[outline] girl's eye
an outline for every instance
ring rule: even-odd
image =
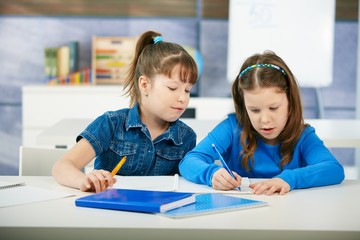
[[[274,107],[270,108],[270,110],[274,111],[278,109],[278,107]]]
[[[167,87],[172,91],[175,91],[177,89],[172,87]]]
[[[258,109],[251,109],[251,112],[256,113],[260,112],[259,111]]]
[[[190,91],[192,90],[187,90],[186,88],[185,92],[188,93],[192,92]]]

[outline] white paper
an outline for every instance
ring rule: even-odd
[[[117,180],[113,187],[119,189],[137,189],[146,190],[169,191],[175,191],[174,183],[178,182],[177,192],[209,193],[235,194],[250,194],[251,192],[249,186],[250,182],[249,178],[244,177],[242,178],[241,191],[237,190],[233,190],[225,191],[216,190],[208,186],[191,182],[181,177],[178,180],[176,175],[174,176],[116,176]]]
[[[61,192],[54,191],[32,186],[22,185],[24,186],[17,186],[9,188],[0,189],[0,207],[5,207],[23,204],[44,201],[61,198],[68,197],[74,195]]]

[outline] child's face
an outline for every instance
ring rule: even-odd
[[[287,122],[288,116],[288,101],[286,93],[279,91],[279,89],[274,87],[270,87],[268,88],[257,88],[254,90],[248,91],[244,91],[244,99],[246,110],[250,119],[252,125],[255,129],[262,137],[266,143],[273,145],[279,144],[278,137],[284,128]]]
[[[157,75],[153,78],[151,82],[151,86],[149,89],[147,97],[142,99],[143,105],[144,107],[146,104],[145,110],[156,118],[159,118],[165,121],[170,122],[176,121],[184,112],[187,107],[189,103],[190,95],[192,84],[182,82],[180,78],[179,67],[175,67],[172,73],[172,77],[170,78],[164,75]]]

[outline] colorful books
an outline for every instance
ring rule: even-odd
[[[257,207],[266,206],[267,204],[266,202],[255,200],[243,198],[234,197],[222,194],[212,193],[205,194],[200,194],[196,196],[196,200],[195,204],[188,205],[183,207],[171,210],[161,214],[162,215],[167,217],[176,218],[182,218],[195,216],[223,212]]]
[[[103,192],[79,198],[75,200],[75,206],[84,207],[108,209],[139,212],[154,213],[161,213],[184,206],[195,202],[195,195],[192,193],[184,193],[165,191],[136,190],[136,189],[109,189]]]
[[[51,85],[77,85],[92,84],[91,79],[91,68],[89,67],[85,68],[80,70],[69,74],[68,76],[64,77],[55,77],[53,78],[48,80],[48,84]]]
[[[49,47],[45,48],[45,57],[44,61],[45,69],[45,79],[50,85],[67,84],[81,84],[85,83],[87,84],[91,82],[91,69],[87,68],[79,69],[79,45],[77,41],[73,41],[66,44],[56,47]]]

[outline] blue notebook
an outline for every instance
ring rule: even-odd
[[[189,205],[162,213],[161,215],[173,218],[181,218],[194,216],[222,212],[231,211],[249,208],[265,206],[268,204],[262,201],[255,200],[243,198],[234,197],[226,195],[214,193],[208,193],[206,194],[200,194],[196,196],[196,203]]]
[[[126,189],[108,189],[106,191],[79,198],[75,200],[75,206],[84,207],[108,209],[152,213],[160,213],[190,204],[195,202],[195,195],[192,193],[175,192],[142,190]]]

